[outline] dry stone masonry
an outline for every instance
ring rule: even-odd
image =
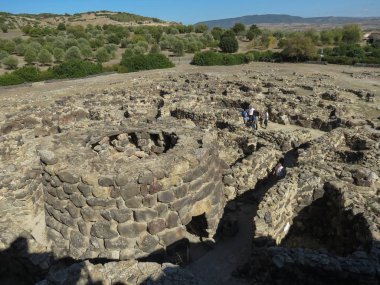
[[[219,158],[214,138],[210,135],[205,135],[194,127],[182,127],[174,121],[170,121],[165,124],[152,124],[130,129],[119,129],[103,135],[97,131],[93,131],[97,135],[82,134],[77,138],[71,133],[63,136],[57,135],[54,139],[50,150],[44,150],[45,154],[50,153],[50,160],[42,158],[43,163],[44,191],[46,214],[46,222],[49,238],[54,241],[53,248],[59,257],[70,256],[76,259],[104,258],[120,260],[143,257],[162,249],[184,238],[187,225],[193,217],[205,214],[207,222],[207,231],[210,236],[214,235],[225,204],[224,189],[222,175],[225,165]]]
[[[378,95],[372,84],[378,73],[342,72],[335,66],[317,73],[314,66],[302,66],[304,72],[295,72],[293,68],[269,64],[258,69],[251,66],[203,69],[199,72],[151,72],[112,77],[106,85],[87,78],[81,83],[62,82],[30,87],[24,94],[18,89],[2,89],[0,97],[0,252],[4,264],[0,263],[0,273],[16,271],[16,276],[26,276],[16,268],[26,268],[33,283],[46,284],[90,283],[117,284],[203,284],[200,275],[161,259],[174,252],[174,263],[185,265],[189,260],[190,241],[219,242],[222,233],[237,231],[236,201],[252,194],[257,204],[252,218],[252,252],[235,254],[251,254],[250,261],[236,270],[236,274],[254,284],[311,284],[378,284],[380,280],[380,147],[380,111]],[[261,113],[268,111],[270,120],[268,129],[253,130],[242,125],[241,111],[251,106]],[[282,158],[285,162],[286,174],[281,180],[273,176],[273,169]],[[180,244],[186,247],[180,254],[175,246]],[[82,85],[87,79],[93,83]]]

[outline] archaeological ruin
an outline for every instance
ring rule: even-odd
[[[326,68],[303,65],[303,72],[294,71],[292,66],[256,63],[238,67],[188,70],[151,71],[135,74],[114,74],[74,81],[65,81],[1,89],[0,142],[0,284],[341,284],[380,284],[380,127],[379,72],[357,74],[345,72],[345,67]],[[257,131],[242,124],[241,111],[252,106],[262,113],[269,112],[269,125],[267,130],[260,125]],[[286,170],[284,177],[276,177],[273,170],[281,160]],[[363,94],[374,94],[374,101],[366,101]]]

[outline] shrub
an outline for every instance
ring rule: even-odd
[[[6,40],[3,46],[3,49],[9,53],[10,53],[10,54],[15,52],[15,48],[16,46],[15,42],[10,40]]]
[[[53,50],[53,54],[55,59],[57,62],[61,62],[63,60],[65,53],[63,49],[59,48],[54,48]]]
[[[109,35],[108,35],[107,39],[108,43],[110,43],[114,44],[119,45],[121,41],[121,38],[119,34],[113,33]]]
[[[37,51],[39,51],[42,47],[42,45],[38,42],[34,41],[30,43],[27,48],[29,49],[33,49]]]
[[[245,54],[223,54],[222,61],[222,65],[237,65],[242,64],[250,62],[249,61]]]
[[[26,53],[25,51],[24,59],[28,64],[32,64],[33,62],[37,61],[37,57],[38,55],[37,50],[36,50],[33,48],[27,48]]]
[[[58,24],[57,29],[58,30],[62,31],[66,30],[66,28],[65,24],[61,22],[61,23]]]
[[[17,76],[23,79],[24,82],[33,82],[41,80],[41,71],[38,69],[34,67],[30,66],[25,66],[23,67],[18,69],[12,73],[12,74]]]
[[[285,41],[284,45],[284,49],[282,52],[282,56],[286,59],[290,61],[297,61],[295,62],[301,61],[312,60],[317,57],[317,50],[311,39],[300,34],[296,34]]]
[[[343,56],[325,56],[322,60],[332,64],[350,65],[354,64],[354,59],[349,57]]]
[[[246,28],[244,24],[240,23],[236,23],[233,27],[232,30],[237,34],[239,34],[245,31]]]
[[[82,56],[86,59],[88,59],[92,57],[93,56],[93,52],[91,47],[89,45],[85,44],[82,44],[78,47],[80,47],[80,49]]]
[[[9,56],[9,53],[3,50],[0,50],[0,61]]]
[[[121,44],[121,48],[126,48],[129,42],[127,38],[123,38],[122,40],[121,38],[120,46]]]
[[[196,26],[195,29],[195,33],[203,33],[207,31],[208,31],[208,26],[204,24],[200,24]]]
[[[222,35],[223,35],[223,31],[224,32],[222,28],[218,27],[214,27],[211,31],[211,33],[214,39],[218,41],[220,40]]]
[[[220,64],[222,61],[222,54],[215,52],[211,51],[207,51],[205,52],[200,52],[195,54],[193,59],[191,63],[195,65],[204,66],[220,65]]]
[[[24,55],[27,48],[27,44],[23,43],[20,43],[16,45],[15,49],[15,53],[20,56],[23,56]]]
[[[20,84],[25,82],[22,78],[12,73],[9,74],[7,73],[0,76],[0,86],[15,85]]]
[[[76,60],[72,60],[60,64],[51,68],[50,69],[51,72],[54,78],[62,79],[63,78],[75,78],[82,77],[90,75],[97,74],[101,73],[103,70],[101,65],[100,64],[96,64],[86,61]]]
[[[4,24],[2,26],[1,24],[1,29],[3,33],[8,33],[8,26]]]
[[[174,54],[174,55],[179,56],[183,56],[184,54],[184,43],[180,40],[176,42],[173,47],[172,50]]]
[[[356,24],[351,24],[343,27],[342,36],[343,43],[344,42],[350,44],[354,44],[360,42],[361,38],[361,31],[360,27]]]
[[[82,55],[80,49],[76,46],[71,46],[65,53],[65,61],[81,60],[82,59]]]
[[[158,44],[154,44],[154,46],[153,44],[150,50],[150,53],[153,54],[159,54],[161,51],[161,49],[159,45]]]
[[[256,38],[262,34],[262,33],[261,29],[257,26],[255,25],[251,25],[247,33],[247,37],[250,41],[254,39],[255,38]]]
[[[104,46],[106,49],[110,54],[116,51],[118,47],[117,45],[113,44],[107,44]]]
[[[129,55],[124,54],[122,59],[121,64],[127,68],[129,72],[134,72],[142,70],[160,69],[174,67],[174,65],[165,55],[161,54],[148,54],[146,55],[142,54],[127,56]]]
[[[52,54],[46,49],[42,49],[38,54],[38,61],[42,64],[48,64],[52,63],[53,59],[52,58]]]
[[[225,35],[223,35],[220,41],[219,46],[224,53],[233,53],[237,51],[239,47],[238,42],[235,36]]]
[[[252,61],[252,55],[244,54],[224,54],[212,51],[208,51],[204,52],[196,53],[191,63],[192,64],[202,66],[225,65],[237,65],[247,63],[251,61]]]
[[[3,64],[9,69],[16,69],[18,64],[18,59],[14,56],[9,56],[5,58],[2,61]]]
[[[98,49],[95,53],[95,57],[99,63],[101,63],[106,62],[110,60],[110,55],[106,49],[107,48],[102,47]]]
[[[73,38],[68,38],[67,40],[66,38],[65,47],[67,49],[74,46],[78,46],[79,44],[77,40]]]

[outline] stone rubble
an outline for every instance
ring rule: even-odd
[[[18,237],[26,238],[31,254],[49,253],[44,258],[34,259],[34,263],[44,270],[51,267],[50,273],[38,284],[85,284],[92,282],[135,284],[198,284],[198,280],[185,269],[165,263],[143,262],[135,259],[148,258],[187,238],[195,217],[205,216],[207,238],[214,237],[228,201],[246,193],[271,177],[274,167],[281,158],[296,154],[296,162],[287,169],[286,177],[276,182],[265,195],[254,218],[253,257],[241,274],[259,284],[271,284],[297,278],[306,284],[317,279],[320,283],[366,280],[369,285],[379,281],[380,201],[380,170],[379,135],[380,117],[352,111],[348,106],[356,101],[377,107],[378,95],[375,91],[337,86],[335,76],[322,73],[285,75],[275,69],[262,71],[248,70],[229,76],[212,73],[168,74],[157,80],[146,77],[133,81],[129,87],[115,87],[74,93],[49,101],[43,96],[35,102],[31,97],[15,105],[10,113],[11,100],[1,106],[0,128],[2,135],[0,139],[0,250],[7,250]],[[331,242],[322,244],[312,238],[304,248],[298,246],[302,240],[321,228],[317,225],[308,232],[303,225],[310,218],[302,216],[324,200],[330,207],[319,205],[316,209],[329,209],[341,218],[330,223],[338,240],[345,240],[342,248]],[[268,110],[271,124],[281,124],[284,128],[271,130],[244,128],[240,112],[250,106],[262,113]],[[76,263],[66,267],[56,260],[71,257]],[[350,234],[348,241],[343,238],[344,233]],[[318,280],[316,273],[326,274]],[[313,140],[316,132],[323,135]],[[348,228],[346,220],[354,221]]]

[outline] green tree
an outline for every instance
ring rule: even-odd
[[[332,30],[324,30],[320,32],[320,37],[322,44],[326,45],[330,45],[334,43],[334,34]]]
[[[53,60],[52,55],[47,49],[42,49],[38,54],[38,58],[37,56],[38,62],[40,62],[42,64],[48,64],[52,63]]]
[[[318,44],[318,43],[320,39],[320,35],[318,31],[316,29],[312,28],[305,31],[305,36],[310,38],[314,44]]]
[[[34,48],[28,47],[25,52],[24,56],[24,60],[29,64],[33,64],[32,63],[37,61],[38,52]]]
[[[23,56],[24,55],[27,48],[27,44],[23,43],[19,43],[21,44],[17,44],[15,48],[15,53],[20,56]]]
[[[177,56],[183,56],[184,54],[184,44],[181,40],[177,40],[179,41],[176,41],[172,49],[173,53]]]
[[[288,38],[284,43],[284,48],[282,54],[286,59],[294,61],[303,61],[313,59],[317,56],[317,49],[310,38],[305,36],[301,34],[297,34],[292,37]]]
[[[88,59],[92,57],[93,56],[93,52],[91,47],[89,45],[85,44],[81,44],[79,47],[82,55],[85,59]]]
[[[351,24],[343,27],[342,35],[342,39],[344,43],[351,44],[359,43],[361,40],[362,35],[361,28],[356,24]]]
[[[14,56],[9,56],[5,58],[2,61],[3,64],[9,69],[16,69],[18,65],[18,59]]]
[[[5,40],[5,42],[3,46],[3,49],[9,53],[10,53],[10,54],[15,52],[15,48],[16,46],[15,42],[10,40]]]
[[[65,43],[66,49],[67,49],[74,46],[78,46],[79,44],[77,39],[73,38],[68,38]]]
[[[8,26],[4,24],[2,26],[1,24],[1,29],[3,33],[8,33]]]
[[[65,45],[65,39],[61,37],[57,37],[54,41],[53,44],[54,48],[59,48],[64,50],[66,48]]]
[[[161,53],[161,49],[159,45],[158,44],[154,44],[154,46],[153,44],[150,50],[150,53],[153,54],[157,54]]]
[[[237,52],[239,47],[238,42],[235,36],[233,36],[229,33],[224,33],[220,41],[219,46],[224,53],[232,53]]]
[[[71,46],[65,53],[65,61],[80,60],[82,59],[82,55],[80,49],[76,46]]]
[[[121,39],[120,35],[116,33],[113,33],[109,35],[108,34],[107,39],[108,43],[110,43],[114,44],[119,45],[121,41]]]
[[[38,42],[34,41],[32,42],[28,45],[28,49],[31,48],[31,49],[35,49],[37,51],[41,49],[42,49],[42,45]]]
[[[251,25],[247,33],[247,37],[250,41],[256,38],[262,34],[261,28],[260,30],[259,27],[255,25]]]
[[[3,50],[0,50],[0,61],[9,56],[9,53]]]
[[[224,30],[222,28],[218,27],[214,27],[211,31],[211,33],[214,39],[218,41],[220,40],[222,35],[223,35]]]
[[[62,62],[62,61],[64,57],[65,53],[63,49],[57,47],[53,49],[53,53],[54,57],[57,62]]]
[[[101,63],[106,62],[110,60],[110,55],[107,50],[106,48],[102,47],[98,49],[95,53],[95,57],[99,63]]]
[[[235,33],[236,34],[240,34],[246,30],[246,28],[244,24],[240,23],[236,23],[233,27],[232,29]]]
[[[203,33],[207,31],[208,31],[208,26],[204,24],[200,24],[196,26],[195,29],[195,33]]]
[[[64,23],[62,22],[58,24],[57,29],[61,31],[67,30],[66,29],[66,27]]]
[[[269,34],[264,34],[261,39],[262,43],[262,45],[266,48],[272,48],[276,47],[277,43],[277,39],[273,36]]]

